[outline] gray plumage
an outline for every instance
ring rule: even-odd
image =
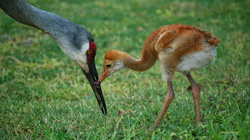
[[[71,58],[82,70],[89,82],[97,99],[99,105],[103,113],[106,114],[107,112],[105,101],[102,92],[101,87],[96,87],[94,82],[97,82],[98,76],[94,61],[95,56],[96,52],[96,46],[94,42],[94,39],[90,32],[84,28],[69,21],[57,15],[37,8],[31,5],[24,0],[0,0],[0,7],[4,12],[17,21],[30,26],[34,27],[43,31],[52,37],[58,44],[65,54]],[[88,50],[90,52],[87,57]]]
[[[14,19],[24,24],[34,27],[43,31],[48,34],[62,47],[61,42],[67,41],[68,44],[69,42],[69,46],[71,46],[75,48],[76,49],[81,49],[82,45],[86,41],[90,42],[94,41],[93,37],[89,31],[84,28],[69,21],[55,14],[42,10],[39,9],[31,5],[27,2],[24,0],[0,0],[0,8],[7,14]]]

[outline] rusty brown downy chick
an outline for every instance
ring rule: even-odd
[[[216,58],[216,49],[220,41],[220,40],[213,36],[210,33],[191,26],[179,24],[175,24],[173,25],[167,25],[156,30],[149,35],[145,42],[141,55],[141,59],[136,59],[124,52],[115,50],[111,50],[106,53],[103,65],[103,70],[101,75],[97,83],[98,85],[102,82],[110,75],[124,68],[129,68],[136,71],[143,71],[147,70],[154,65],[156,60],[159,59],[163,80],[167,82],[167,86],[168,88],[167,92],[162,109],[152,129],[156,129],[170,105],[175,96],[172,84],[175,72],[180,72],[187,77],[191,85],[192,93],[194,101],[196,114],[196,121],[200,123],[200,89],[197,83],[195,82],[190,73],[195,70],[199,69],[204,68],[214,62]]]

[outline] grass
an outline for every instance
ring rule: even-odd
[[[189,85],[187,78],[177,73],[173,82],[176,96],[159,128],[151,133],[150,128],[156,119],[161,108],[167,89],[166,83],[162,82],[159,63],[146,72],[136,72],[129,70],[124,70],[108,78],[102,85],[108,109],[108,116],[102,115],[91,89],[86,79],[79,68],[62,52],[54,40],[44,33],[33,28],[21,24],[8,17],[4,12],[0,10],[0,110],[0,139],[244,139],[248,139],[250,133],[249,114],[250,60],[249,56],[250,48],[249,35],[250,37],[249,1],[245,0],[240,1],[232,0],[223,1],[219,0],[208,1],[188,0],[156,0],[148,2],[142,0],[132,1],[134,0],[118,1],[113,0],[105,1],[99,0],[91,1],[63,0],[44,0],[40,1],[30,0],[28,1],[37,7],[57,14],[87,28],[93,35],[98,48],[96,60],[97,68],[100,74],[105,52],[111,49],[126,51],[134,57],[139,58],[144,41],[151,32],[163,25],[178,23],[193,25],[201,29],[209,31],[222,40],[219,48],[216,62],[205,69],[193,72],[194,79],[204,87],[201,93],[201,105],[202,123],[197,127],[194,122],[195,112],[191,92],[186,89]],[[125,111],[125,115],[119,116],[118,111]]]

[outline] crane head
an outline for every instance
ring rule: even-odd
[[[120,70],[126,67],[123,62],[124,59],[127,54],[123,52],[115,50],[111,50],[109,51],[105,54],[105,58],[103,64],[103,70],[100,77],[96,83],[94,84],[99,85],[107,78],[107,77]]]
[[[91,42],[85,43],[84,43],[80,50],[74,51],[69,51],[65,52],[75,63],[79,65],[89,82],[95,95],[99,105],[103,114],[107,114],[106,106],[102,91],[100,86],[96,86],[95,83],[98,79],[98,76],[94,60],[96,55],[97,50],[96,45],[94,41]]]

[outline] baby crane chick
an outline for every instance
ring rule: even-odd
[[[103,70],[101,75],[96,85],[100,84],[110,75],[124,68],[129,68],[136,71],[145,71],[152,67],[157,59],[159,60],[163,80],[167,82],[167,92],[162,109],[152,129],[156,129],[157,128],[175,96],[172,84],[175,72],[180,72],[187,77],[191,85],[191,89],[195,105],[196,119],[197,122],[200,122],[200,90],[199,85],[195,82],[190,73],[195,70],[199,69],[204,68],[214,62],[216,58],[216,49],[220,41],[220,40],[213,36],[209,32],[203,31],[199,29],[192,26],[179,24],[175,24],[173,25],[167,25],[160,28],[156,30],[149,35],[146,40],[141,54],[141,58],[136,59],[125,52],[120,51],[116,50],[111,50],[106,53],[103,65]]]

